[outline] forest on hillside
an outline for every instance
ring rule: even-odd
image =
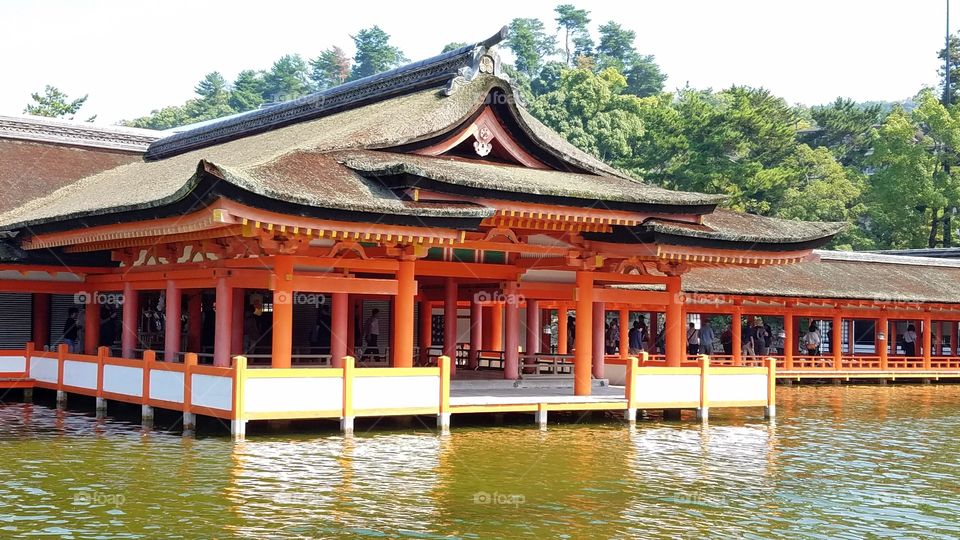
[[[665,90],[666,76],[654,57],[636,49],[634,32],[611,20],[592,32],[590,12],[565,3],[556,7],[554,20],[513,19],[505,46],[514,60],[505,69],[535,116],[584,150],[645,181],[673,189],[726,194],[731,208],[757,214],[794,219],[849,222],[851,226],[833,241],[833,248],[862,250],[957,245],[956,209],[960,208],[960,109],[956,104],[958,88],[919,88],[915,97],[903,103],[858,103],[841,97],[829,104],[810,107],[794,105],[760,87],[736,86],[719,90],[691,88]],[[375,25],[351,35],[356,52],[351,58],[337,45],[308,60],[297,54],[284,55],[268,68],[243,70],[230,82],[215,70],[195,86],[196,97],[182,104],[155,109],[150,115],[123,122],[127,126],[164,129],[222,117],[291,99],[400,66],[409,60],[385,32]],[[72,99],[50,85],[35,95],[25,113],[72,118],[86,98]],[[960,37],[950,40],[951,81],[960,80]],[[930,53],[945,59],[946,49]],[[465,45],[451,42],[442,51]]]

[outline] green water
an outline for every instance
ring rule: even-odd
[[[177,433],[142,432],[138,426],[115,420],[97,421],[87,411],[58,412],[42,405],[8,404],[0,408],[0,537],[83,538],[336,538],[340,537],[487,538],[960,538],[960,386],[892,386],[888,387],[808,387],[779,389],[779,419],[768,423],[754,411],[715,411],[710,423],[642,421],[633,430],[618,422],[564,423],[542,432],[532,426],[456,427],[449,436],[438,436],[416,423],[404,432],[378,429],[346,440],[333,433],[255,435],[238,444],[225,437],[186,438]]]

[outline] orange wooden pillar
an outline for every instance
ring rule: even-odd
[[[558,318],[557,347],[557,354],[564,355],[569,354],[568,340],[569,334],[568,319],[569,315],[568,310],[565,306],[557,309]]]
[[[188,296],[188,322],[187,349],[188,352],[200,353],[202,346],[202,295],[201,291],[192,291]]]
[[[332,366],[336,368],[343,368],[344,359],[347,355],[348,323],[349,316],[348,312],[349,296],[347,293],[332,293],[331,318],[331,344],[330,349]]]
[[[581,396],[590,395],[592,390],[591,371],[591,359],[593,351],[593,334],[591,322],[593,318],[593,289],[594,281],[592,273],[578,270],[576,277],[576,319],[574,351],[574,385],[575,395]]]
[[[540,347],[540,324],[541,320],[540,315],[539,301],[535,300],[527,300],[526,307],[526,323],[525,350],[526,354],[538,354],[541,352]]]
[[[732,339],[731,343],[733,358],[733,365],[738,366],[742,365],[743,346],[742,339],[743,317],[741,308],[738,306],[734,308],[731,320],[731,329]]]
[[[685,333],[683,315],[683,305],[681,297],[681,279],[677,275],[668,279],[666,290],[668,294],[668,303],[666,307],[665,337],[666,359],[667,366],[679,367],[685,357]]]
[[[358,322],[356,319],[356,312],[357,300],[351,297],[348,300],[348,318],[347,341],[347,356],[356,357],[356,334]]]
[[[231,338],[231,353],[234,355],[239,355],[243,353],[244,327],[244,321],[246,312],[245,293],[245,289],[239,288],[233,288],[232,311],[232,318],[231,323],[232,329]]]
[[[793,360],[794,354],[797,349],[795,325],[795,317],[789,307],[784,317],[784,370],[793,370]]]
[[[443,355],[448,356],[451,360],[451,375],[456,376],[457,360],[458,315],[458,308],[457,304],[458,296],[458,288],[455,279],[451,277],[446,277],[444,285],[444,336]]]
[[[499,351],[503,351],[504,323],[504,304],[496,301],[490,305],[491,312],[490,331],[489,329],[490,339],[490,350]]]
[[[51,294],[47,293],[34,293],[32,296],[32,332],[31,337],[36,349],[41,350],[49,344],[50,315],[51,303]]]
[[[832,319],[832,329],[831,345],[834,364],[834,368],[838,370],[842,369],[842,349],[842,336],[843,320],[841,315],[835,315]]]
[[[931,357],[942,356],[942,335],[943,323],[940,321],[935,321],[933,325],[935,333],[933,337],[933,342],[931,348]]]
[[[956,321],[950,321],[950,352],[949,356],[953,357],[957,356],[958,337],[957,334],[958,329],[958,325]]]
[[[273,292],[273,307],[271,365],[274,368],[290,368],[292,364],[293,301],[293,291],[292,287],[293,275],[293,263],[291,258],[284,256],[277,256],[274,265],[275,288]]]
[[[923,369],[927,370],[931,369],[932,351],[932,320],[930,314],[924,314],[922,321],[922,349]]]
[[[619,325],[620,329],[619,342],[619,357],[625,359],[629,357],[629,310],[625,309],[621,309],[619,312]]]
[[[100,307],[97,301],[99,295],[97,291],[92,292],[84,309],[84,344],[83,348],[84,354],[91,355],[96,355],[99,346],[100,324]]]
[[[430,349],[432,345],[432,304],[427,300],[421,300],[419,303],[419,353],[419,360],[421,364],[426,365],[429,361]]]
[[[415,279],[415,264],[413,260],[400,260],[397,274],[398,288],[398,293],[395,299],[393,347],[392,362],[393,367],[412,367],[413,363],[414,308],[415,297],[417,293],[417,283]]]
[[[606,346],[605,304],[601,302],[595,302],[593,305],[592,318],[591,324],[593,332],[592,377],[599,379],[603,379],[605,374],[605,344]]]
[[[124,302],[122,314],[121,347],[121,357],[130,359],[134,358],[135,349],[137,344],[138,336],[139,302],[139,293],[134,290],[131,282],[124,282],[123,289],[123,296]]]
[[[551,328],[552,316],[552,309],[540,309],[539,344],[539,352],[544,353],[550,353],[552,349],[551,335],[547,329]]]
[[[888,369],[888,360],[889,350],[888,346],[891,338],[889,334],[889,323],[886,315],[882,315],[878,320],[875,332],[877,336],[877,351],[879,356],[880,368],[882,370]]]
[[[219,277],[216,284],[215,314],[214,366],[227,367],[231,365],[232,330],[231,325],[233,317],[233,291],[226,277]],[[277,330],[276,321],[277,303],[275,298],[274,306],[275,324],[273,332],[275,346],[277,342]],[[292,295],[287,294],[285,307],[289,309],[292,316]],[[288,343],[291,335],[287,333]],[[289,346],[287,352],[289,358]],[[289,328],[293,329],[291,324]]]
[[[483,305],[475,298],[471,301],[470,322],[471,326],[470,337],[470,352],[468,364],[468,369],[476,369],[479,365],[479,351],[483,346]]]
[[[504,317],[504,378],[511,380],[519,378],[519,349],[520,345],[519,341],[520,326],[519,305],[515,288],[511,283],[505,290],[506,300],[503,305]]]
[[[166,285],[165,297],[164,346],[164,362],[173,362],[177,361],[177,354],[180,350],[181,346],[181,290],[176,286],[176,282],[172,279],[168,279]]]

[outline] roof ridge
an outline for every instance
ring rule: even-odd
[[[915,256],[885,254],[870,252],[815,250],[814,253],[819,256],[821,260],[830,261],[860,262],[882,264],[893,264],[915,266],[926,266],[956,268],[960,268],[960,260]]]
[[[507,30],[504,26],[497,33],[483,41],[384,72],[346,83],[267,108],[253,110],[207,125],[173,134],[151,144],[144,156],[145,160],[157,160],[302,121],[310,120],[377,101],[433,87],[448,85],[448,93],[482,73],[493,73],[499,63],[495,58],[496,53],[490,49],[506,37]]]
[[[119,126],[104,126],[80,121],[29,115],[0,115],[0,138],[4,138],[127,151],[144,152],[150,144],[163,137],[159,131]]]

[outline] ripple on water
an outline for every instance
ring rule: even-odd
[[[0,405],[0,535],[124,538],[180,537],[295,538],[313,537],[432,538],[540,537],[701,538],[960,538],[960,493],[956,484],[960,466],[960,386],[784,387],[779,393],[780,419],[768,424],[753,411],[715,411],[710,424],[642,422],[633,431],[619,424],[557,425],[544,432],[530,427],[454,428],[453,434],[374,432],[347,439],[334,435],[257,436],[239,444],[220,437],[192,439],[161,432],[142,433],[139,426],[31,405]]]

